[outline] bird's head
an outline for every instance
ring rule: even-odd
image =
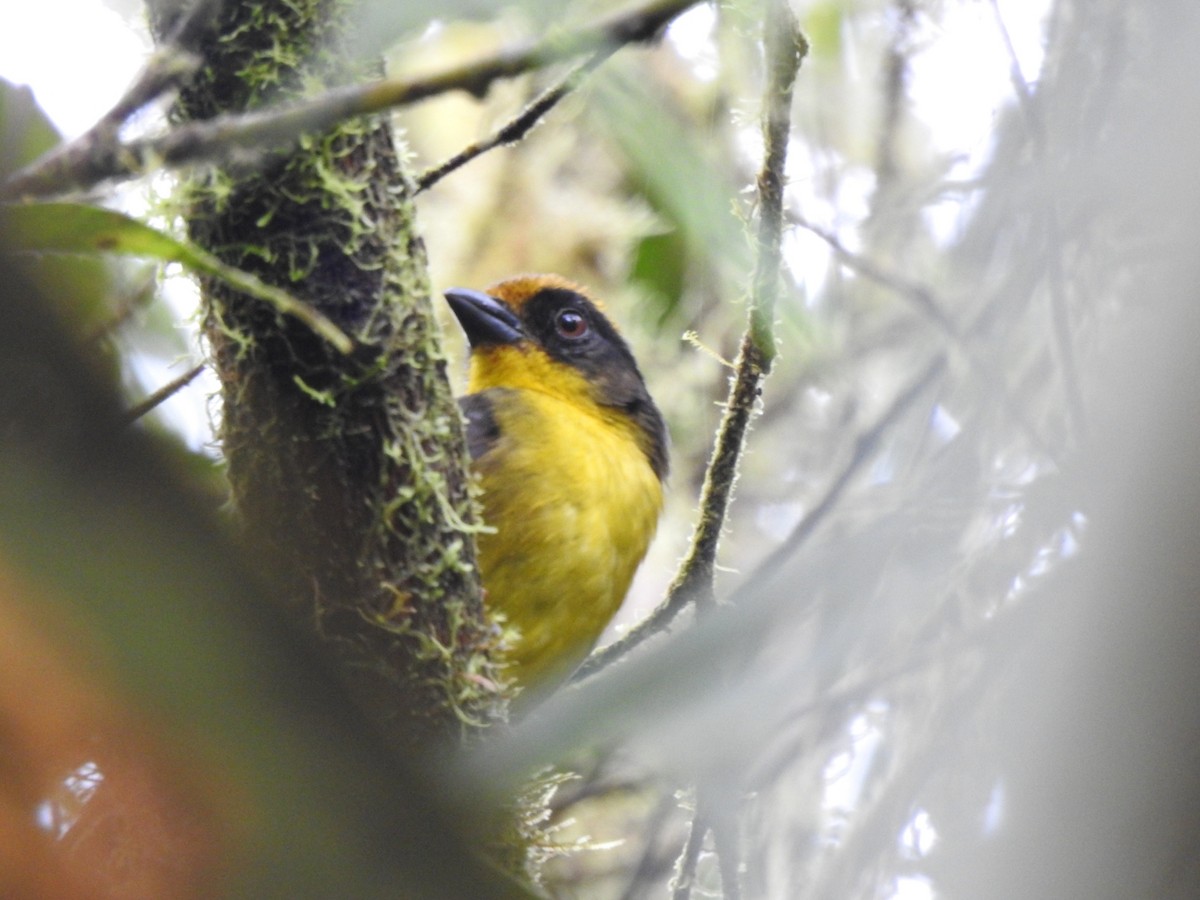
[[[495,388],[538,391],[559,397],[577,407],[628,428],[661,479],[667,474],[667,435],[663,419],[650,396],[631,351],[621,335],[583,288],[555,275],[520,276],[494,284],[482,292],[458,287],[444,293],[466,334],[471,352],[468,392],[476,393]]]

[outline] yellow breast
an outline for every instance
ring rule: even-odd
[[[474,462],[482,481],[485,522],[497,531],[479,536],[480,568],[488,602],[518,628],[521,637],[509,656],[513,675],[524,685],[562,678],[582,660],[618,609],[654,533],[663,501],[662,486],[630,427],[618,413],[580,402],[578,394],[525,389],[496,392],[494,410],[499,436],[494,446]]]

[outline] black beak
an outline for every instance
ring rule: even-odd
[[[512,344],[523,340],[524,336],[519,319],[504,303],[481,292],[460,288],[451,288],[444,295],[463,328],[471,347]]]

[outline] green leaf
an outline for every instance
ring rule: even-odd
[[[630,76],[615,70],[594,81],[590,94],[593,112],[599,117],[603,128],[625,155],[634,174],[636,187],[670,228],[679,232],[690,259],[708,266],[710,273],[733,284],[743,284],[751,262],[750,246],[742,223],[735,214],[736,192],[725,171],[711,159],[698,135],[670,112],[670,102]]]
[[[663,322],[678,310],[684,290],[688,259],[687,243],[676,228],[666,232],[648,235],[636,245],[630,280],[647,291],[657,313],[657,324],[661,326]]]
[[[235,289],[272,305],[281,313],[298,318],[342,353],[349,353],[353,346],[349,337],[323,314],[287,292],[263,282],[251,274],[227,265],[202,249],[152,228],[121,213],[95,206],[65,203],[40,203],[5,207],[1,212],[10,250],[34,253],[113,254],[154,259],[163,262],[176,262],[193,272],[219,279]]]

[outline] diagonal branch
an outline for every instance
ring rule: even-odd
[[[583,78],[606,60],[618,47],[614,45],[597,51],[588,58],[574,67],[554,85],[544,91],[524,108],[519,114],[503,125],[485,140],[473,143],[450,158],[420,174],[416,180],[417,193],[423,192],[451,173],[481,155],[499,146],[516,143],[532,130],[547,113],[575,88]]]
[[[112,108],[93,126],[93,130],[118,128],[137,112],[172,89],[190,80],[202,65],[202,59],[193,51],[204,33],[214,22],[222,7],[223,0],[196,0],[191,6],[180,14],[157,49],[144,66],[132,84]],[[78,143],[87,143],[85,135]]]
[[[701,807],[700,799],[697,799],[689,832],[683,851],[678,861],[671,900],[691,900],[693,887],[696,877],[704,840],[709,831],[709,821]]]
[[[60,194],[75,188],[89,187],[110,176],[102,173],[118,163],[132,164],[132,160],[121,152],[119,130],[134,114],[171,90],[189,82],[202,65],[202,59],[192,50],[199,36],[212,22],[220,11],[222,0],[197,0],[174,24],[160,46],[150,58],[118,101],[83,134],[69,143],[60,144],[0,184],[0,200]],[[87,177],[90,172],[99,173],[97,178]]]
[[[186,387],[200,375],[206,367],[207,363],[200,363],[193,366],[181,375],[156,390],[137,404],[125,411],[124,418],[125,422],[130,424],[139,420]]]

